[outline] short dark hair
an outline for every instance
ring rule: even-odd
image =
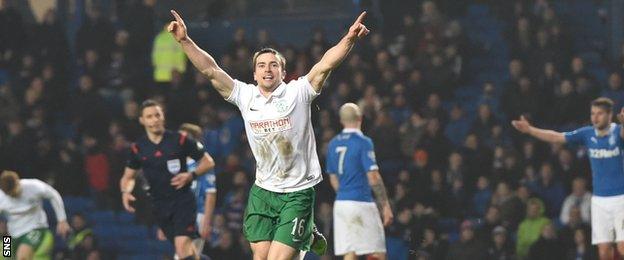
[[[282,70],[286,70],[286,60],[284,56],[279,52],[272,48],[266,47],[254,53],[252,61],[252,68],[255,72],[255,68],[258,56],[262,54],[269,53],[271,53],[275,55],[279,61],[280,65],[282,66]]]
[[[614,102],[610,99],[605,97],[601,97],[592,101],[591,104],[592,107],[597,107],[601,108],[610,113],[612,111],[614,104]]]
[[[139,111],[140,112],[140,116],[144,115],[143,114],[144,109],[149,107],[158,106],[162,108],[162,105],[158,102],[152,99],[148,99],[144,101],[141,104]]]

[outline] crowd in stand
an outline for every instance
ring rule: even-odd
[[[605,84],[592,74],[570,44],[571,28],[566,28],[547,0],[528,1],[495,1],[491,6],[507,26],[506,41],[510,50],[509,70],[505,82],[484,82],[475,114],[470,115],[453,94],[472,78],[466,72],[467,61],[476,52],[457,19],[458,11],[446,12],[432,1],[422,1],[415,12],[405,12],[392,32],[374,30],[331,75],[324,93],[315,102],[314,123],[320,158],[324,158],[328,141],[341,130],[337,117],[338,107],[347,102],[357,103],[364,112],[364,133],[373,139],[378,161],[392,200],[396,222],[386,229],[387,237],[401,239],[414,259],[508,259],[512,256],[527,259],[590,259],[595,253],[590,244],[589,210],[591,191],[591,175],[586,155],[575,147],[549,146],[513,132],[508,121],[523,115],[536,124],[567,130],[588,122],[588,102],[599,95],[614,99],[617,112],[624,104],[621,74],[623,60],[616,60]],[[209,82],[190,66],[173,40],[163,31],[154,14],[154,1],[133,1],[114,22],[94,8],[88,10],[73,43],[68,42],[68,31],[50,10],[39,23],[26,23],[7,0],[0,3],[0,74],[6,75],[0,84],[0,168],[15,169],[24,178],[38,178],[53,184],[63,196],[91,196],[102,209],[121,210],[117,184],[124,167],[129,144],[144,132],[138,122],[138,103],[149,96],[166,105],[167,126],[172,129],[185,122],[198,124],[204,128],[204,144],[217,162],[218,201],[209,253],[217,259],[240,259],[251,254],[240,231],[248,191],[254,179],[254,161],[244,135],[244,127],[238,112],[212,89]],[[260,47],[277,47],[287,59],[286,81],[303,76],[331,45],[321,30],[313,31],[305,49],[278,45],[271,38],[269,30],[258,30],[255,38],[247,38],[250,33],[238,28],[224,54],[217,57],[220,66],[236,79],[252,83],[251,56]],[[318,188],[316,223],[331,242],[333,191],[325,180]],[[89,230],[66,254],[81,259],[98,252]],[[75,230],[84,230],[84,217],[79,215],[71,218]]]

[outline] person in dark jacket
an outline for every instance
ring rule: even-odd
[[[543,260],[560,259],[564,259],[565,255],[565,249],[562,242],[558,238],[555,231],[553,224],[549,223],[542,228],[541,237],[531,246],[529,250],[528,259],[536,260],[545,259]]]
[[[475,238],[474,228],[472,222],[466,220],[461,224],[460,239],[458,242],[450,246],[449,251],[446,258],[447,260],[468,259],[486,259],[487,255],[487,251],[485,245]]]
[[[492,238],[490,245],[487,251],[487,260],[508,260],[515,259],[514,252],[513,244],[508,237],[507,230],[502,226],[498,226],[494,228],[491,234]]]

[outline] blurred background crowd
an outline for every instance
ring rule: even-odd
[[[269,1],[185,1],[181,4],[163,0],[103,1],[74,0],[38,1],[0,0],[0,169],[14,169],[24,178],[38,178],[51,184],[65,197],[73,228],[84,235],[56,245],[57,259],[106,259],[141,254],[110,240],[102,224],[147,226],[143,240],[155,240],[148,204],[141,206],[136,219],[121,212],[119,185],[130,143],[144,133],[138,121],[138,104],[147,97],[165,103],[167,124],[171,130],[188,121],[203,127],[203,144],[217,162],[217,207],[208,254],[215,259],[249,259],[250,251],[240,229],[248,191],[254,179],[254,162],[244,134],[244,125],[236,108],[223,100],[189,62],[176,42],[162,27],[170,20],[168,9],[177,8],[188,21],[191,36],[217,59],[221,67],[235,78],[252,83],[251,55],[261,47],[275,47],[287,57],[286,81],[302,76],[346,30],[346,26],[361,9],[370,11],[366,23],[372,31],[330,77],[322,95],[315,100],[312,113],[319,155],[324,160],[328,141],[341,131],[337,116],[338,108],[347,101],[357,103],[364,112],[364,133],[373,139],[378,161],[391,198],[396,222],[386,229],[389,259],[593,259],[596,250],[590,245],[590,219],[591,175],[586,154],[578,147],[546,145],[512,131],[509,121],[523,115],[537,125],[565,131],[589,123],[589,101],[602,95],[614,99],[616,112],[624,105],[622,78],[624,56],[619,46],[609,46],[609,1],[509,0],[336,1],[277,0]],[[326,179],[317,188],[316,223],[332,244],[332,215],[333,191]],[[283,19],[306,22],[308,27],[289,29]]]

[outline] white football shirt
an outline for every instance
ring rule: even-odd
[[[320,95],[312,87],[305,76],[278,86],[268,98],[263,96],[257,86],[236,80],[231,94],[226,100],[236,105],[240,110],[245,123],[246,134],[252,151],[256,160],[256,179],[255,184],[264,189],[275,192],[292,192],[302,190],[314,186],[322,180],[321,169],[316,149],[315,139],[311,119],[311,104],[314,98]]]
[[[66,215],[62,199],[59,193],[49,185],[37,179],[20,179],[21,193],[19,197],[15,198],[9,196],[0,190],[0,214],[8,213],[8,229],[11,236],[18,237],[23,235],[35,229],[44,228],[48,228],[48,224],[46,214],[43,208],[43,199],[49,199],[56,215],[57,221],[66,221]]]

